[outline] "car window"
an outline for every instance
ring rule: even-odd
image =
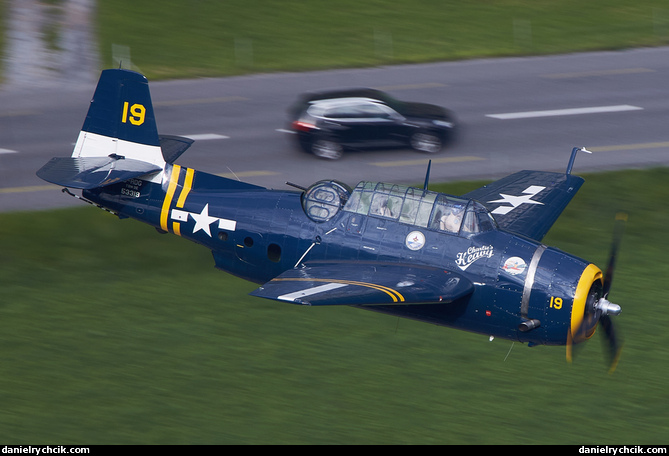
[[[381,106],[373,103],[367,103],[356,106],[356,110],[359,117],[368,119],[375,118],[389,118],[390,116],[389,112],[381,108]]]
[[[371,102],[354,102],[356,103],[345,104],[329,107],[321,111],[315,110],[310,111],[311,114],[331,119],[350,120],[390,119],[397,115],[393,110],[385,106]]]
[[[334,119],[350,119],[354,118],[359,117],[357,109],[356,111],[355,106],[344,105],[346,106],[339,106],[328,109],[323,113],[323,117]]]

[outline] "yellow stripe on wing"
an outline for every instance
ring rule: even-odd
[[[383,292],[390,296],[394,302],[405,302],[405,299],[402,294],[391,288],[376,284],[348,280],[311,278],[276,278],[271,281],[291,281],[314,282],[320,282],[337,283],[351,285],[355,285],[375,289]]]

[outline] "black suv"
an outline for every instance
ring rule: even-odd
[[[331,91],[305,93],[289,110],[290,129],[297,134],[300,146],[306,151],[322,158],[337,159],[341,157],[345,148],[390,147],[400,145],[408,146],[421,152],[434,153],[440,151],[446,143],[453,138],[455,131],[455,120],[453,114],[442,107],[429,104],[400,101],[381,91],[373,89],[348,89]]]

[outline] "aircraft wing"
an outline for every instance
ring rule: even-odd
[[[306,267],[288,270],[249,294],[254,296],[305,305],[373,305],[438,304],[448,303],[473,292],[473,284],[466,278],[456,273],[437,268],[391,263],[337,261],[307,263]]]
[[[541,241],[584,182],[583,178],[567,173],[557,173],[534,171],[520,171],[464,195],[463,196],[479,201],[492,213],[500,228],[520,234],[536,240]]]

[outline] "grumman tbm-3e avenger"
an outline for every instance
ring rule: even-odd
[[[103,70],[71,157],[53,158],[36,173],[44,180],[63,186],[63,191],[124,218],[130,217],[191,240],[211,250],[217,268],[261,285],[251,295],[300,305],[346,305],[535,345],[565,345],[570,359],[573,345],[591,337],[600,322],[607,342],[611,369],[616,365],[621,346],[610,317],[621,312],[619,306],[608,301],[619,235],[614,243],[606,275],[593,264],[540,242],[584,182],[582,178],[571,174],[576,154],[584,149],[574,147],[565,172],[521,171],[458,197],[428,190],[429,164],[423,188],[377,182],[361,182],[353,189],[336,180],[320,181],[306,188],[274,190],[183,167],[174,162],[194,142],[188,138],[158,135],[147,79],[141,74],[121,69]],[[80,196],[70,189],[81,189]]]

